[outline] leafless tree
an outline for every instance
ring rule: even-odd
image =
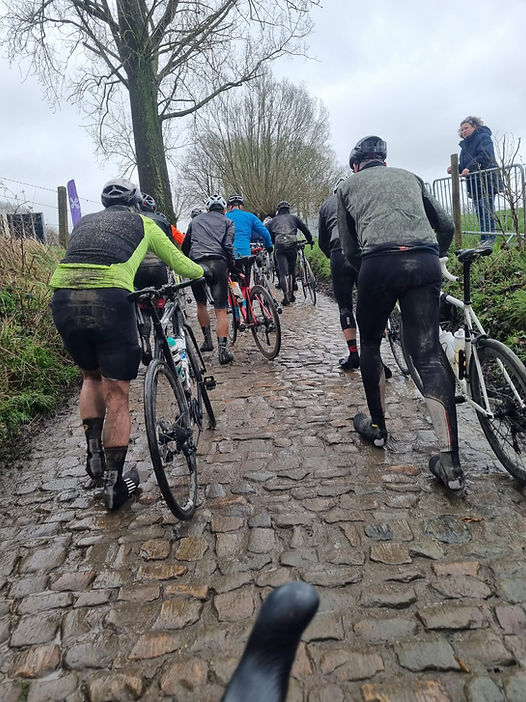
[[[277,81],[266,70],[263,75],[246,87],[241,95],[219,97],[210,108],[202,111],[195,117],[194,144],[189,151],[185,173],[189,193],[195,200],[219,189],[226,195],[241,192],[248,209],[260,215],[272,214],[279,200],[289,200],[296,211],[307,217],[317,212],[321,202],[330,192],[341,170],[335,166],[335,156],[329,145],[328,117],[325,108],[308,94],[304,86],[292,84],[285,80]]]
[[[2,17],[11,59],[28,59],[52,97],[56,98],[64,75],[73,87],[71,96],[96,117],[100,140],[106,151],[121,151],[130,134],[106,134],[105,126],[112,118],[122,125],[119,110],[129,103],[135,154],[141,188],[153,195],[169,217],[174,217],[163,139],[169,121],[192,114],[216,97],[257,77],[266,63],[283,55],[304,52],[303,40],[311,29],[309,10],[321,0],[156,0],[11,0]],[[127,100],[122,99],[124,89]]]
[[[504,212],[497,207],[495,211],[495,217],[500,230],[504,232],[509,231],[508,217],[511,218],[511,223],[515,236],[516,244],[520,247],[524,246],[526,241],[524,229],[524,210],[525,202],[524,181],[522,176],[523,170],[517,168],[520,159],[519,154],[522,140],[509,135],[505,135],[495,141],[497,162],[499,167],[500,181],[501,186],[500,195],[507,205]]]

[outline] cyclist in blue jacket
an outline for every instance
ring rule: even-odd
[[[244,201],[242,195],[236,194],[230,197],[227,202],[228,208],[226,216],[234,222],[235,229],[234,240],[234,254],[236,258],[241,257],[250,256],[251,252],[250,245],[250,241],[262,240],[264,247],[271,250],[273,246],[269,232],[256,215],[249,212],[244,211]]]

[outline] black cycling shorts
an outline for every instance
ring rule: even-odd
[[[159,288],[168,282],[168,268],[166,264],[159,259],[154,260],[144,259],[141,263],[136,273],[134,281],[134,286],[137,290],[148,287],[152,287]]]
[[[214,274],[214,281],[210,286],[212,296],[214,303],[214,308],[218,310],[228,309],[228,264],[224,258],[202,258],[195,263],[202,263],[208,267]],[[206,290],[202,282],[196,282],[191,285],[196,303],[207,304]]]
[[[127,299],[129,291],[117,288],[75,290],[71,289],[59,289],[54,292],[51,303],[51,309],[54,322],[62,338],[64,346],[77,365],[84,371],[93,371],[99,369],[104,377],[113,380],[131,380],[136,378],[141,358],[141,350],[139,344],[135,308]]]

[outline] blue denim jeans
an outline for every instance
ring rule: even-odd
[[[481,240],[488,238],[483,235],[490,233],[490,238],[494,238],[494,233],[496,230],[496,224],[494,216],[494,193],[487,193],[477,199],[473,199],[473,205],[477,215],[479,222],[481,234]]]

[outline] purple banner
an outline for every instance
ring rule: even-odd
[[[68,193],[71,216],[73,226],[75,226],[82,216],[81,211],[79,199],[77,194],[76,187],[74,180],[70,180],[67,184],[67,189]]]

